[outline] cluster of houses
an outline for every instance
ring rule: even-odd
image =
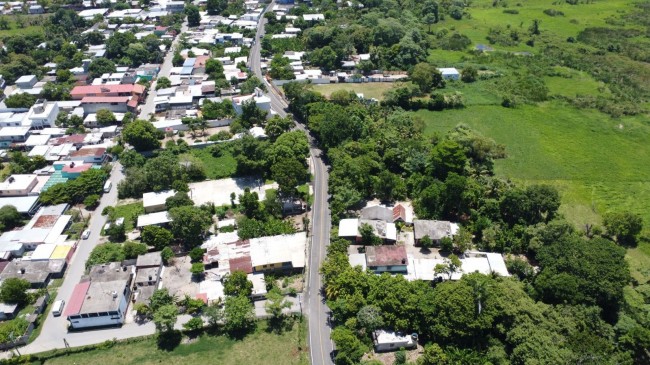
[[[377,205],[367,207],[361,210],[359,218],[342,219],[339,223],[338,236],[349,240],[355,245],[360,244],[362,239],[360,228],[365,225],[371,226],[374,236],[381,238],[382,245],[364,247],[364,252],[349,253],[349,261],[352,266],[360,266],[364,271],[369,270],[377,274],[387,273],[404,275],[407,280],[422,280],[429,281],[446,279],[459,280],[463,274],[478,272],[488,275],[494,273],[504,276],[509,276],[503,256],[497,253],[469,251],[460,256],[461,268],[447,276],[435,272],[436,265],[445,264],[447,260],[441,255],[431,253],[423,254],[416,254],[422,239],[428,237],[434,245],[440,245],[441,240],[445,238],[451,238],[456,235],[459,229],[459,225],[448,221],[414,219],[413,211],[407,205],[397,204],[393,208]],[[408,231],[398,233],[396,222],[408,227]]]

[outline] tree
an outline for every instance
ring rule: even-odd
[[[170,79],[164,76],[160,76],[156,81],[156,85],[155,90],[158,90],[164,88],[169,88],[172,86],[171,83]]]
[[[226,332],[235,337],[239,337],[244,335],[255,328],[256,318],[253,310],[253,306],[247,297],[243,296],[228,296],[225,301],[223,314],[224,328]]]
[[[456,255],[452,254],[446,259],[444,264],[437,264],[434,269],[435,274],[447,274],[450,281],[453,274],[457,272],[461,268],[462,264],[459,258]]]
[[[133,309],[139,317],[144,317],[144,318],[148,317],[152,314],[151,309],[147,304],[140,302],[138,302],[133,305]]]
[[[162,249],[161,253],[161,257],[163,261],[166,265],[170,263],[171,260],[174,256],[174,254],[171,248],[170,247],[166,247]]]
[[[111,242],[123,242],[126,238],[126,234],[124,224],[120,224],[120,225],[114,223],[113,222],[108,229],[106,229],[104,233],[106,234]]]
[[[182,207],[173,208],[169,211],[169,215],[172,220],[171,225],[171,232],[177,240],[182,240],[187,246],[192,247],[196,246],[202,243],[204,232],[209,228],[212,223],[211,215],[197,207],[191,206],[184,206]]]
[[[168,304],[160,307],[155,310],[153,317],[153,321],[156,327],[157,331],[162,332],[169,332],[173,331],[178,315],[178,308],[173,304]]]
[[[167,198],[165,202],[166,210],[170,210],[173,208],[185,206],[194,206],[194,200],[190,199],[187,193],[183,192],[179,192],[174,195]]]
[[[265,128],[265,132],[271,141],[273,142],[280,136],[284,133],[289,131],[295,125],[292,119],[288,117],[283,118],[278,115],[275,115],[267,121]]]
[[[174,304],[175,298],[169,294],[168,289],[164,288],[160,289],[154,291],[151,297],[149,306],[154,313],[161,307]]]
[[[456,142],[451,140],[443,140],[434,147],[431,154],[431,165],[434,175],[441,180],[445,180],[447,176],[450,172],[454,172],[460,175],[464,174],[465,167],[467,160],[463,147]]]
[[[473,67],[469,66],[465,68],[464,68],[461,73],[461,79],[462,81],[467,83],[471,83],[476,81],[478,77],[478,71]]]
[[[198,262],[202,261],[204,254],[205,253],[203,249],[199,247],[194,247],[189,253],[189,258],[190,256],[192,262]]]
[[[267,300],[265,306],[266,311],[269,316],[269,321],[270,327],[276,329],[276,331],[280,331],[282,328],[284,323],[285,317],[283,310],[291,307],[291,303],[287,300],[278,288],[273,288],[266,296]]]
[[[205,73],[209,75],[208,80],[216,80],[225,79],[223,64],[218,60],[210,58],[206,61],[205,68]]]
[[[101,109],[96,112],[96,118],[98,123],[103,126],[112,125],[116,124],[117,120],[113,112],[107,109]]]
[[[0,287],[0,300],[5,303],[11,303],[21,305],[26,304],[28,297],[27,291],[31,286],[29,282],[23,279],[17,278],[6,278],[2,283]]]
[[[122,248],[124,255],[126,259],[134,259],[141,255],[147,253],[147,247],[145,244],[129,241],[123,244]]]
[[[367,349],[354,333],[349,329],[343,326],[338,326],[332,331],[330,336],[336,346],[337,351],[335,359],[335,364],[343,364],[350,365],[359,363],[359,362]]]
[[[381,245],[382,241],[380,237],[376,236],[374,232],[374,228],[370,224],[364,223],[359,227],[359,231],[361,238],[361,243],[364,245]]]
[[[248,280],[247,275],[244,271],[236,270],[230,274],[225,276],[223,280],[224,286],[224,294],[231,296],[241,296],[248,297],[251,295],[253,286],[252,282]]]
[[[420,246],[426,249],[433,247],[433,241],[428,235],[424,235],[419,241]]]
[[[131,145],[137,152],[154,150],[160,147],[160,143],[158,139],[158,132],[154,126],[148,121],[138,119],[128,124],[127,124],[122,133],[124,140]]]
[[[17,211],[16,207],[12,205],[6,205],[0,208],[0,230],[5,231],[10,230],[22,224],[22,218],[21,214]]]
[[[339,59],[337,54],[330,46],[326,46],[322,48],[316,49],[309,54],[309,58],[310,62],[314,65],[322,68],[328,71],[338,69],[340,65]]]
[[[308,173],[304,163],[293,158],[286,158],[274,163],[271,167],[271,173],[272,179],[278,183],[278,188],[280,193],[285,196],[295,196],[297,186],[306,181],[308,177]]]
[[[409,74],[410,78],[415,84],[419,86],[420,90],[425,93],[429,92],[434,88],[444,87],[444,81],[440,72],[432,65],[428,63],[417,63],[413,68]]]
[[[356,316],[357,322],[359,326],[365,329],[366,333],[371,333],[380,328],[384,325],[383,317],[380,309],[374,305],[366,305],[360,309]]]
[[[603,220],[603,224],[607,231],[607,233],[619,243],[623,245],[633,245],[636,243],[637,237],[643,229],[643,221],[640,215],[629,212],[609,212],[604,215]]]
[[[92,78],[96,78],[106,73],[112,73],[116,72],[116,66],[113,61],[108,58],[102,57],[97,57],[89,64],[88,68],[89,76]]]
[[[208,0],[207,3],[207,11],[209,15],[218,15],[222,13],[227,7],[228,5],[228,1],[226,0]]]
[[[239,204],[242,208],[243,214],[250,218],[262,218],[261,213],[259,198],[257,192],[250,192],[250,190],[247,186],[244,191],[244,193],[239,195]]]
[[[86,209],[92,209],[96,208],[100,201],[100,196],[96,194],[93,194],[88,196],[84,199],[83,203],[86,207]]]
[[[433,343],[434,344],[428,344],[424,347],[424,351],[422,355],[418,360],[417,365],[448,365],[448,359],[443,349],[437,344]]]
[[[199,26],[200,24],[201,18],[198,7],[190,4],[185,6],[185,10],[184,10],[187,16],[187,21],[189,26],[192,27]]]
[[[171,232],[167,229],[162,227],[151,225],[153,226],[145,226],[142,231],[141,238],[143,243],[152,246],[157,250],[162,250],[167,247],[171,244],[173,240],[173,236]]]
[[[625,259],[625,249],[604,238],[596,238],[589,240],[585,240],[580,237],[570,236],[561,238],[553,244],[540,248],[536,256],[540,269],[533,284],[540,298],[547,303],[559,303],[598,305],[603,309],[603,315],[611,320],[615,317],[623,296],[623,287],[628,284],[630,277],[628,265]]]
[[[532,24],[529,29],[530,34],[533,35],[539,35],[540,33],[540,28],[539,26],[542,20],[534,19]]]
[[[6,17],[2,16],[1,18],[0,16],[0,29],[6,30],[10,29],[9,22]]]
[[[36,100],[36,96],[26,93],[18,93],[9,96],[5,98],[4,102],[7,107],[12,108],[29,108],[35,104]]]

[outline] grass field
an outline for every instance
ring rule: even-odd
[[[233,340],[223,336],[214,337],[205,335],[188,344],[182,344],[172,351],[168,352],[157,349],[155,339],[149,339],[139,342],[128,344],[118,344],[109,349],[93,351],[54,358],[43,363],[47,365],[92,364],[130,365],[171,364],[196,365],[212,364],[245,365],[253,364],[276,365],[309,365],[308,354],[306,347],[306,325],[300,331],[297,324],[293,329],[280,335],[266,332],[266,324],[260,323],[259,330],[240,341]],[[299,347],[298,339],[303,348]]]
[[[18,27],[15,21],[15,16],[3,16],[8,22],[8,29],[0,29],[0,39],[8,36],[23,35],[40,34],[44,34],[44,29],[42,25],[29,25],[30,19],[40,17],[49,17],[50,13],[46,15],[23,15],[23,19],[25,19],[25,26],[22,28]]]
[[[204,148],[202,149],[192,149],[191,154],[202,161],[206,170],[206,174],[209,179],[218,179],[233,176],[236,170],[237,165],[236,161],[228,149],[223,149],[223,155],[219,157],[214,157],[210,152],[209,148]]]
[[[650,158],[650,118],[641,116],[632,118],[613,119],[597,111],[579,110],[557,102],[550,102],[535,106],[522,106],[513,110],[491,105],[470,106],[464,109],[440,112],[421,111],[416,114],[426,120],[426,133],[444,133],[459,124],[463,123],[506,146],[509,157],[496,163],[496,174],[527,184],[542,183],[554,185],[561,191],[564,203],[561,209],[568,219],[578,225],[586,223],[599,223],[599,215],[609,210],[626,209],[643,215],[646,225],[650,225],[650,212],[645,204],[650,198],[650,170],[646,167]]]
[[[606,18],[619,15],[619,11],[629,10],[633,0],[613,0],[592,2],[588,4],[570,5],[560,0],[555,6],[551,0],[529,0],[520,3],[524,6],[517,6],[517,2],[507,2],[508,7],[499,6],[493,7],[493,0],[477,0],[472,2],[469,12],[472,18],[465,17],[460,21],[450,19],[433,26],[431,30],[435,32],[445,28],[452,31],[456,31],[469,37],[474,45],[479,44],[489,44],[486,38],[491,28],[498,28],[515,30],[522,34],[521,41],[517,46],[509,46],[493,45],[496,50],[524,51],[535,52],[536,49],[525,44],[528,30],[534,19],[541,20],[540,28],[542,32],[549,31],[561,39],[575,36],[587,27],[607,26]],[[446,52],[434,51],[428,58],[432,61],[448,61],[450,65],[461,60],[462,55]],[[563,12],[565,16],[548,16],[543,11],[547,9],[553,9]],[[509,14],[502,12],[506,9],[517,10],[519,14]]]
[[[338,83],[334,84],[319,84],[313,86],[313,90],[319,92],[328,98],[334,91],[343,90],[352,91],[356,93],[363,93],[365,98],[375,98],[379,100],[383,100],[383,93],[393,87],[394,83]]]
[[[125,232],[129,232],[135,228],[134,223],[138,215],[144,214],[144,209],[141,201],[137,202],[115,206],[113,216],[116,220],[117,218],[124,217]]]

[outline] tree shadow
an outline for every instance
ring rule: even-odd
[[[171,351],[175,349],[181,343],[182,337],[182,333],[177,330],[168,331],[159,333],[157,337],[157,345],[159,349],[167,351]]]
[[[292,316],[283,315],[279,317],[271,317],[267,319],[268,326],[265,331],[269,333],[274,333],[279,335],[285,333],[283,332],[290,331],[293,327],[295,322],[295,318],[296,317]]]

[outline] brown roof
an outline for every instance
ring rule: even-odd
[[[58,219],[60,217],[56,215],[41,215],[36,221],[32,227],[33,228],[49,228],[54,226]]]
[[[370,246],[366,248],[367,265],[370,267],[384,266],[405,265],[407,264],[407,256],[405,246],[399,246],[385,245],[383,246]]]
[[[70,135],[53,139],[50,143],[51,144],[56,146],[57,145],[65,144],[66,143],[79,144],[84,142],[86,136],[82,134],[73,134],[75,135]]]
[[[239,258],[234,258],[229,260],[230,270],[231,273],[235,271],[243,271],[248,274],[248,273],[252,273],[252,264],[250,255],[246,255],[248,256],[237,257]]]
[[[102,147],[95,147],[93,148],[83,148],[76,151],[71,152],[69,155],[71,157],[86,157],[91,156],[100,157],[104,155],[106,151],[106,148]]]
[[[406,212],[405,208],[401,205],[397,204],[393,209],[393,221],[401,220],[404,221],[406,220]]]

